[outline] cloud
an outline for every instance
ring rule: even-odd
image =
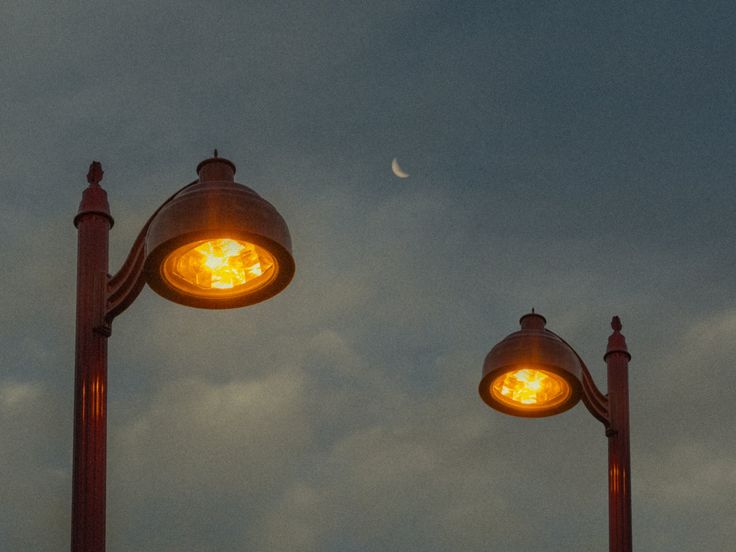
[[[269,494],[283,485],[295,468],[296,460],[311,441],[312,429],[303,417],[303,375],[293,369],[285,369],[259,379],[242,379],[220,384],[189,378],[172,381],[154,393],[147,409],[120,425],[114,424],[110,435],[110,452],[108,493],[111,514],[110,531],[113,546],[140,546],[142,550],[169,550],[187,543],[197,549],[222,549],[233,536],[221,531],[221,524],[232,525],[236,532],[248,526],[247,511],[267,502]],[[168,509],[176,513],[158,521],[157,537],[149,543],[138,542],[136,535],[147,531],[152,519]]]
[[[13,550],[30,549],[50,552],[56,548],[56,543],[66,541],[68,526],[70,501],[66,500],[66,490],[70,485],[69,466],[64,455],[59,457],[58,450],[70,450],[65,444],[71,439],[71,430],[63,423],[64,417],[56,396],[39,383],[26,381],[0,380],[0,434],[2,438],[0,449],[0,485],[5,503],[13,505],[12,511],[23,513],[17,517],[8,508],[0,518],[0,531],[3,535],[3,545]]]
[[[148,409],[114,432],[116,465],[121,469],[120,481],[132,476],[139,482],[139,493],[155,492],[155,485],[162,484],[175,488],[179,484],[192,488],[205,488],[211,491],[222,491],[243,486],[253,491],[254,484],[278,478],[278,473],[288,465],[287,449],[293,454],[310,441],[311,430],[300,417],[303,407],[303,375],[294,370],[272,374],[259,380],[243,380],[217,384],[191,379],[174,381],[155,393]]]

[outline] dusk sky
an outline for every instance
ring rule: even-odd
[[[68,549],[70,536],[76,234],[73,224],[91,160],[101,161],[112,214],[110,272],[118,271],[143,223],[168,196],[196,178],[195,167],[216,149],[237,166],[236,179],[273,203],[290,227],[296,264],[295,280],[280,295],[255,306],[225,311],[200,310],[168,302],[147,288],[115,322],[109,342],[107,536],[109,552],[595,552],[608,550],[607,444],[603,426],[582,406],[543,420],[515,418],[488,408],[477,395],[484,356],[534,307],[583,357],[599,387],[606,389],[604,355],[612,315],[619,315],[632,357],[630,370],[633,548],[648,552],[736,551],[736,8],[732,2],[532,2],[253,2],[249,1],[65,2],[6,0],[0,10],[0,218],[5,266],[0,293],[0,552],[55,552]],[[395,157],[410,176],[401,180],[390,171]]]

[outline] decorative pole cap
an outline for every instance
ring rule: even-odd
[[[101,165],[100,161],[93,161],[90,165],[87,175],[87,182],[92,186],[99,186],[99,182],[103,179],[104,172]]]
[[[100,162],[94,160],[90,165],[87,175],[87,181],[89,186],[84,190],[77,214],[74,219],[74,225],[78,228],[82,217],[86,215],[99,215],[104,217],[108,220],[110,228],[114,225],[114,220],[111,216],[106,192],[100,185],[104,173]]]
[[[631,357],[626,344],[625,338],[620,332],[622,328],[622,324],[620,318],[617,316],[613,316],[611,323],[613,333],[609,336],[607,350],[604,356],[604,360],[608,355],[616,352],[623,353],[630,359]]]

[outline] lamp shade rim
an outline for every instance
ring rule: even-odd
[[[177,303],[198,308],[219,309],[237,308],[261,302],[277,294],[289,285],[295,273],[295,263],[290,251],[279,243],[260,235],[234,228],[218,228],[214,229],[187,232],[171,238],[159,244],[151,251],[147,253],[144,268],[146,279],[152,289],[165,298]],[[247,293],[232,295],[225,295],[221,297],[190,292],[171,284],[164,273],[164,264],[169,255],[181,247],[199,242],[224,238],[251,243],[264,249],[272,256],[275,262],[275,275],[261,287]]]
[[[501,366],[486,374],[479,383],[479,393],[483,401],[490,407],[509,415],[521,417],[546,417],[562,413],[574,407],[580,399],[582,391],[581,383],[569,372],[553,364],[538,364],[533,368],[559,376],[567,385],[565,394],[560,401],[549,404],[535,405],[513,404],[509,401],[502,401],[494,395],[492,388],[495,381],[501,376],[519,370],[519,365]]]

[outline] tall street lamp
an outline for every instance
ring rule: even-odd
[[[631,358],[624,337],[620,332],[622,325],[617,315],[612,320],[613,333],[609,338],[604,359],[607,365],[608,394],[604,394],[596,386],[583,360],[564,339],[545,328],[545,317],[533,312],[520,318],[521,330],[511,334],[493,347],[486,357],[479,389],[481,397],[489,406],[506,414],[524,417],[542,417],[557,414],[570,409],[581,399],[592,415],[604,424],[609,451],[609,551],[614,552],[632,552],[631,513],[628,376],[628,363]]]
[[[275,208],[252,190],[234,181],[235,165],[217,155],[213,156],[197,166],[198,179],[176,192],[158,208],[144,225],[120,270],[114,275],[108,274],[108,233],[113,224],[105,191],[100,185],[103,173],[100,163],[92,162],[87,177],[89,185],[85,190],[74,223],[78,230],[77,294],[71,552],[105,552],[107,342],[113,320],[133,302],[146,283],[160,295],[177,303],[194,307],[216,309],[241,307],[266,300],[283,290],[292,279],[295,268],[287,225]]]

